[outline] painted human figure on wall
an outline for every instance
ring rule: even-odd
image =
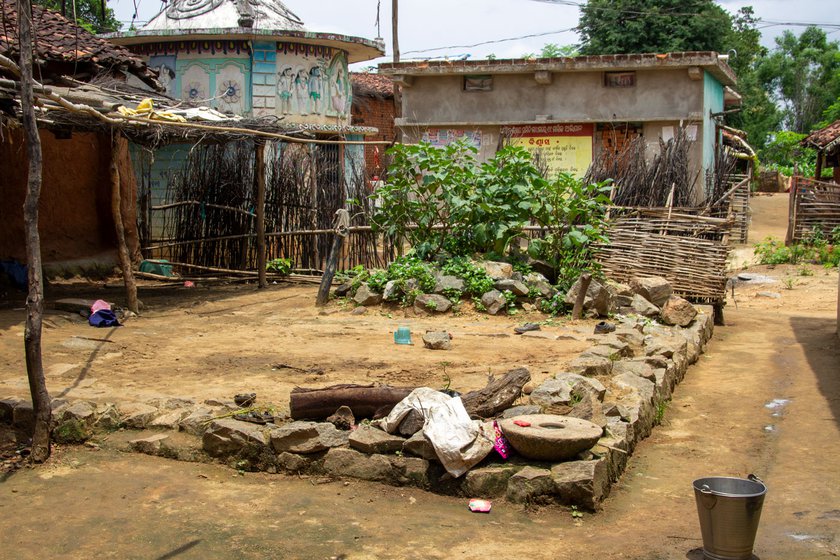
[[[298,114],[303,115],[308,115],[308,107],[307,103],[308,99],[308,73],[305,69],[301,68],[297,72],[294,82],[295,88],[295,95],[298,106]]]
[[[282,114],[287,115],[292,114],[292,98],[294,89],[295,81],[292,67],[288,66],[278,73],[277,90],[278,96],[280,99],[280,110]]]
[[[341,66],[337,66],[333,75],[332,88],[332,95],[331,99],[333,108],[339,116],[346,115],[347,102],[346,79],[343,68]]]
[[[314,66],[310,69],[308,81],[311,113],[321,115],[321,99],[323,96],[323,91],[322,72],[320,66]]]

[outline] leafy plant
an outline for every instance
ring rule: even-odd
[[[509,312],[515,308],[516,304],[516,296],[511,290],[505,290],[501,292],[505,300],[505,305]]]
[[[656,410],[654,418],[654,422],[658,425],[662,423],[664,419],[665,415],[670,404],[670,400],[659,400],[656,405]]]
[[[292,263],[291,259],[285,258],[276,258],[266,262],[266,271],[279,274],[285,276],[291,275]]]
[[[464,291],[468,294],[479,297],[493,289],[494,283],[492,279],[487,273],[485,269],[466,257],[456,257],[451,259],[442,265],[441,270],[444,274],[453,276],[463,279],[465,286]]]
[[[389,280],[388,272],[384,270],[374,270],[369,273],[366,283],[371,290],[377,293],[382,293],[386,284]]]
[[[583,512],[579,511],[578,507],[574,505],[570,506],[571,511],[571,515],[573,519],[578,520],[583,518],[584,516]]]

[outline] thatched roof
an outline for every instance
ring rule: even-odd
[[[393,98],[393,81],[389,76],[373,73],[351,73],[351,79],[354,97],[372,97],[388,99]]]
[[[70,75],[79,77],[83,74],[90,78],[100,74],[121,72],[133,75],[157,90],[161,89],[156,73],[149,69],[143,60],[124,48],[97,37],[58,13],[37,5],[33,5],[33,30],[36,40],[36,60],[40,67],[36,74],[43,83],[50,83],[53,76]],[[19,57],[18,46],[18,18],[16,3],[10,0],[0,0],[0,53],[15,60]]]

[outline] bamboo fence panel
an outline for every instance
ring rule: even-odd
[[[835,228],[840,227],[840,185],[832,183],[823,182],[804,177],[794,176],[791,182],[791,199],[787,243],[802,242],[814,234],[817,229],[821,230],[824,234],[828,234]]]
[[[675,294],[698,303],[720,304],[725,300],[726,264],[729,251],[728,240],[731,220],[671,213],[670,218],[659,209],[616,218],[611,224],[608,233],[610,242],[597,248],[596,257],[606,276],[618,282],[627,283],[634,277],[659,276],[666,278],[671,284]]]

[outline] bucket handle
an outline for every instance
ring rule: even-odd
[[[716,504],[717,498],[714,494],[711,489],[707,484],[703,484],[699,490],[703,494],[702,499],[703,506],[707,509],[710,510],[714,508]]]
[[[754,474],[749,474],[747,477],[748,480],[759,483],[766,486],[765,482],[764,481]]]

